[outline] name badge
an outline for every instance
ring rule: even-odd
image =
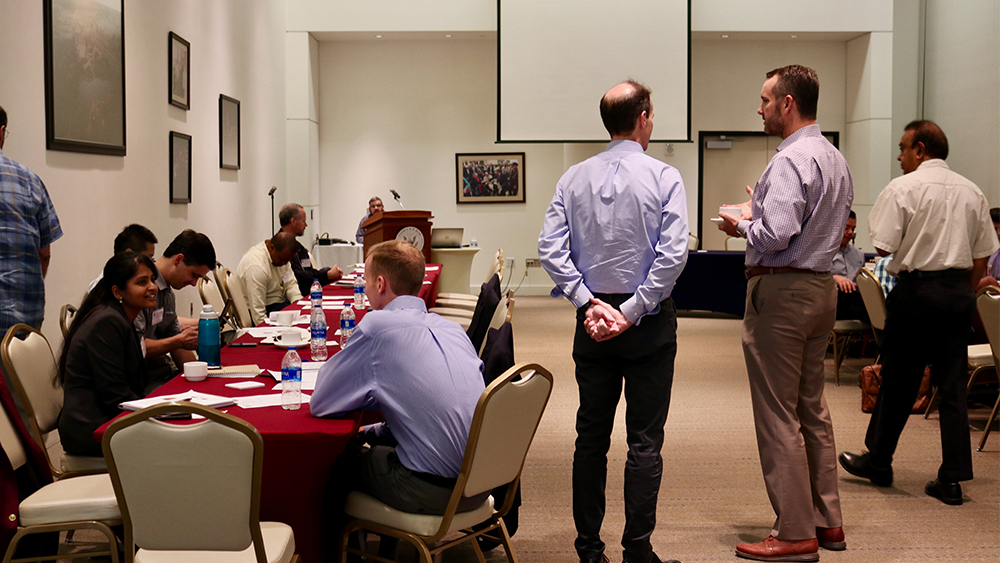
[[[308,258],[306,258],[300,261],[303,268],[311,268],[311,260]]]
[[[152,318],[152,325],[156,325],[162,322],[164,317],[164,312],[163,308],[159,308],[153,311]]]
[[[290,271],[283,273],[282,279],[283,283],[287,283],[293,280],[294,278],[294,274]]]
[[[146,338],[142,337],[141,336],[140,341],[141,350],[143,358],[145,358],[147,353],[145,339]]]

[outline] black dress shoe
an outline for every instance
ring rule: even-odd
[[[842,452],[838,458],[841,465],[848,473],[860,477],[869,479],[873,484],[883,487],[890,487],[893,481],[893,472],[891,466],[884,468],[874,466],[871,462],[871,454],[867,452],[860,454],[855,454],[848,452]]]
[[[925,487],[925,493],[930,496],[938,499],[948,505],[963,505],[963,494],[959,483],[943,483],[936,479],[927,483]]]
[[[604,553],[596,555],[583,557],[580,558],[580,563],[609,563],[608,559]]]
[[[673,559],[664,561],[659,558],[655,553],[651,553],[649,559],[644,563],[681,563],[678,561]],[[631,560],[625,559],[622,563],[631,563]]]

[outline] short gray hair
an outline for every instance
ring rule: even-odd
[[[296,203],[288,203],[280,209],[278,217],[280,226],[286,226],[299,214],[300,210],[304,211],[304,207]]]

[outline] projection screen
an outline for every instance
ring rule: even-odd
[[[498,0],[498,142],[568,142],[605,141],[609,138],[601,122],[598,105],[601,97],[610,87],[629,78],[642,82],[651,89],[654,112],[653,141],[690,141],[690,0]]]

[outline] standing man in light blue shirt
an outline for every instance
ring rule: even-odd
[[[662,473],[662,448],[676,353],[676,313],[670,294],[686,262],[688,233],[687,202],[682,178],[676,169],[645,154],[653,127],[653,109],[648,88],[631,80],[611,88],[600,101],[601,116],[612,140],[604,152],[570,168],[562,177],[547,211],[539,240],[540,262],[556,284],[552,297],[566,296],[578,309],[573,351],[580,394],[573,471],[573,513],[578,535],[574,545],[582,563],[608,562],[599,532],[604,518],[607,457],[616,410],[624,385],[628,450],[625,472],[625,527],[622,538],[625,563],[660,563],[649,541],[655,525],[656,504]]]
[[[742,339],[748,374],[758,447],[765,485],[777,520],[765,541],[737,545],[736,556],[763,561],[819,561],[818,548],[845,550],[833,431],[829,410],[823,396],[825,380],[824,356],[836,316],[837,287],[831,272],[833,258],[840,248],[853,198],[853,182],[844,156],[825,138],[816,122],[819,82],[814,70],[793,64],[767,73],[758,113],[763,117],[765,133],[784,138],[754,189],[747,187],[752,199],[742,205],[742,218],[723,214],[719,228],[731,236],[746,236],[747,297]]]
[[[359,409],[380,411],[387,422],[366,427],[361,436],[371,446],[344,452],[338,461],[340,496],[339,511],[347,491],[354,487],[397,509],[410,513],[444,514],[460,469],[475,408],[485,387],[481,362],[467,335],[458,324],[426,312],[424,301],[417,296],[424,278],[424,255],[409,243],[392,240],[371,247],[365,263],[366,288],[373,310],[363,317],[344,349],[321,367],[309,405],[313,417],[333,417]],[[489,493],[476,498],[462,500],[459,511],[477,507]]]

